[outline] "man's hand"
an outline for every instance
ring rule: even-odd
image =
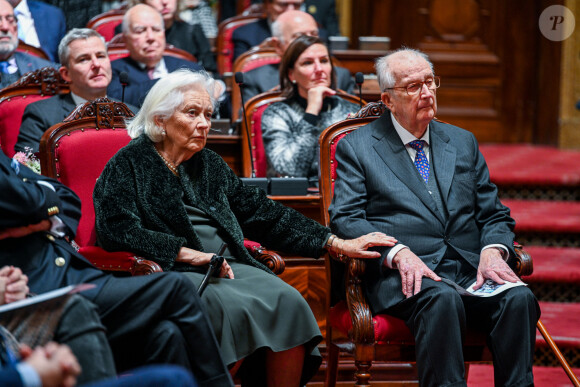
[[[28,279],[19,268],[11,266],[6,266],[0,269],[0,305],[3,304],[21,300],[25,298],[28,293],[29,289],[27,285]]]
[[[408,298],[416,294],[421,290],[422,278],[427,277],[439,282],[441,278],[426,266],[424,262],[418,257],[408,248],[403,248],[394,256],[392,261],[396,266],[400,272],[402,284],[402,293]]]
[[[9,228],[4,229],[0,231],[0,240],[11,238],[17,238],[22,237],[41,231],[46,231],[50,230],[51,226],[51,220],[44,220],[38,223],[26,226]]]
[[[33,350],[26,346],[21,347],[21,355],[25,362],[29,364],[38,374],[42,382],[42,387],[71,387],[75,385],[77,377],[81,373],[81,368],[76,358],[68,346],[50,342],[43,347],[38,347]]]
[[[517,282],[519,279],[502,257],[500,250],[494,247],[495,248],[487,248],[481,252],[480,261],[477,272],[477,278],[474,290],[480,289],[486,279],[490,279],[499,284],[504,284],[505,281],[512,282]]]

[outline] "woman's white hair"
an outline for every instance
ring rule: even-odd
[[[130,120],[127,126],[128,133],[131,138],[136,138],[143,134],[147,135],[153,142],[159,142],[162,138],[162,129],[155,123],[155,118],[167,119],[172,116],[179,106],[183,103],[183,99],[185,92],[194,88],[201,88],[206,91],[209,95],[214,111],[218,108],[218,103],[216,97],[216,87],[220,87],[210,75],[205,71],[194,71],[187,69],[179,69],[163,77],[151,88],[146,97],[141,108],[136,116]]]
[[[406,47],[402,47],[378,59],[375,63],[375,67],[380,88],[382,93],[395,86],[396,79],[391,68],[391,60],[393,55],[396,54],[403,53],[410,57],[419,57],[427,61],[433,73],[434,70],[433,65],[426,54],[419,50]]]

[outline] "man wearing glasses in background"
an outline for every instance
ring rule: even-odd
[[[3,88],[18,80],[23,74],[48,66],[58,68],[57,64],[24,53],[16,52],[18,45],[18,25],[12,5],[8,2],[4,0],[0,0],[0,88]]]
[[[426,55],[419,51],[403,48],[379,59],[376,65],[382,101],[390,110],[373,122],[349,134],[337,144],[337,170],[333,202],[329,208],[332,231],[342,238],[352,238],[377,231],[393,236],[400,242],[391,248],[377,248],[382,254],[380,259],[368,260],[364,279],[368,300],[374,314],[384,313],[403,319],[415,337],[417,365],[421,386],[466,386],[462,345],[466,327],[484,333],[493,356],[495,386],[533,386],[532,367],[536,325],[540,312],[536,299],[526,286],[517,286],[491,297],[463,296],[444,281],[451,280],[465,289],[474,283],[478,289],[489,279],[499,284],[519,281],[506,261],[515,255],[513,243],[515,223],[508,208],[500,203],[495,185],[490,182],[488,170],[475,138],[470,132],[436,120],[436,90],[440,84]]]

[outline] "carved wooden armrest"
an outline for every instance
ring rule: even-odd
[[[533,263],[532,259],[528,253],[523,249],[523,246],[516,242],[514,242],[514,249],[517,255],[513,259],[514,261],[512,265],[516,274],[520,277],[525,276],[530,276],[533,272]]]
[[[285,263],[281,256],[275,252],[267,249],[257,243],[253,242],[246,242],[245,246],[253,258],[267,266],[274,274],[279,275],[283,273],[285,269]]]
[[[128,272],[132,275],[146,275],[164,271],[156,262],[139,257],[129,252],[109,252],[99,247],[93,246],[80,247],[78,252],[86,258],[96,267],[105,271],[111,271]]]
[[[374,326],[371,312],[362,288],[362,278],[367,264],[361,259],[347,259],[346,263],[346,299],[353,326],[351,334],[351,339],[357,344],[365,344],[370,345],[374,344],[375,339]]]

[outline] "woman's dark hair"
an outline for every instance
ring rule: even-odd
[[[282,95],[288,98],[297,95],[297,85],[291,82],[288,75],[290,69],[294,69],[295,64],[301,54],[310,47],[315,44],[321,44],[328,49],[324,43],[320,38],[306,35],[303,35],[296,38],[287,48],[281,60],[280,69],[280,84]],[[330,59],[331,69],[331,82],[330,87],[335,90],[336,80],[334,69],[334,65]]]

